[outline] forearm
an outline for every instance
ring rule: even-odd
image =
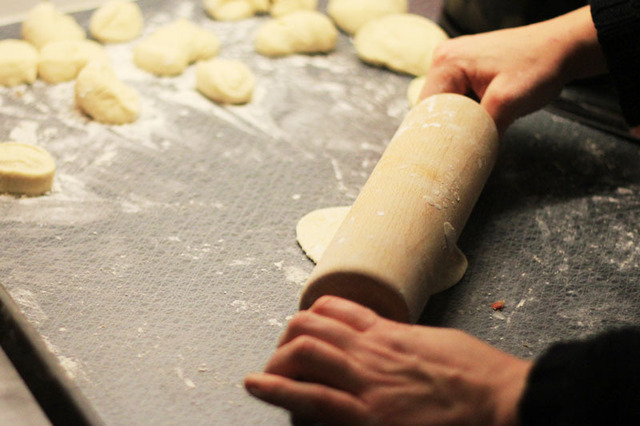
[[[565,83],[578,79],[595,76],[606,72],[607,68],[605,58],[598,39],[598,35],[591,14],[590,6],[586,6],[561,16],[536,25],[546,26],[541,32],[551,34],[551,43],[560,43],[562,59],[560,65],[561,74]]]

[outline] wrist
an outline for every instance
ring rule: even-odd
[[[597,32],[591,16],[590,6],[586,6],[549,21],[555,27],[559,38],[564,46],[561,56],[560,72],[565,83],[582,78],[592,77],[607,72],[606,62],[598,38]]]
[[[504,363],[505,367],[502,373],[502,378],[498,383],[495,401],[495,407],[494,424],[502,426],[517,426],[520,424],[519,417],[519,403],[524,393],[528,377],[533,364],[532,362],[516,358],[514,358],[508,363]]]

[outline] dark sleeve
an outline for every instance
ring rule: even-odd
[[[603,50],[611,76],[617,88],[621,107],[626,120],[630,127],[640,126],[640,0],[590,0],[592,18],[597,30],[599,42]]]
[[[543,425],[547,426],[558,425],[598,425],[635,426],[640,425],[640,327],[630,327],[601,334],[589,340],[560,343],[554,345],[536,361],[529,375],[524,393],[519,406],[521,426]]]

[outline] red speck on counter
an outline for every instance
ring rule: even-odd
[[[501,310],[504,308],[505,304],[504,300],[499,300],[501,301],[497,301],[491,304],[491,306],[494,311]]]

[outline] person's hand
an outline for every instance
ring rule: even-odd
[[[422,99],[434,94],[446,92],[475,95],[495,121],[501,134],[516,119],[543,107],[558,95],[564,84],[575,79],[596,75],[606,70],[606,64],[597,39],[597,35],[588,6],[544,22],[521,27],[450,39],[444,42],[435,51],[433,64],[427,75],[420,98]]]
[[[384,319],[365,307],[337,297],[326,296],[321,298],[307,311],[300,312],[292,319],[264,373],[249,374],[245,379],[245,387],[253,396],[291,411],[294,417],[323,422],[330,425],[430,425],[517,424],[517,404],[523,391],[531,363],[506,354],[460,331],[403,324]]]

